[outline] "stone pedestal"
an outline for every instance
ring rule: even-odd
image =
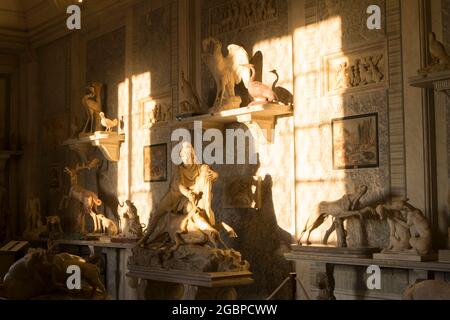
[[[405,261],[417,262],[436,261],[437,259],[437,254],[433,253],[426,255],[420,255],[412,253],[396,253],[392,252],[394,253],[377,253],[373,254],[373,258],[379,260],[384,260]]]
[[[238,298],[234,287],[251,284],[255,281],[251,278],[252,273],[248,271],[234,272],[212,272],[210,273],[190,272],[178,270],[169,270],[157,268],[152,268],[133,265],[128,265],[128,271],[127,276],[133,279],[138,279],[139,283],[135,283],[138,294],[138,298],[144,300],[148,299],[191,300],[234,300]]]

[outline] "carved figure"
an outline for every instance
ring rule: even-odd
[[[118,207],[118,211],[120,218],[120,232],[123,237],[138,239],[142,237],[142,232],[143,226],[140,222],[139,216],[137,212],[137,208],[135,206],[130,200],[126,200],[124,204],[119,203]]]
[[[222,43],[216,39],[211,37],[203,40],[202,44],[203,50],[202,57],[207,65],[215,80],[217,90],[214,105],[214,110],[228,109],[238,107],[241,102],[241,99],[235,95],[235,86],[242,81],[245,83],[249,81],[250,77],[249,71],[241,65],[249,63],[249,57],[245,49],[237,45],[232,44],[228,46],[228,55],[224,56],[222,53]],[[240,103],[235,103],[238,99]]]
[[[434,65],[435,64],[446,65],[450,65],[450,57],[447,53],[445,48],[443,44],[436,39],[436,35],[434,32],[430,32],[429,35],[429,50],[433,60]]]
[[[215,217],[211,206],[212,198],[212,183],[217,180],[218,174],[209,168],[209,166],[199,164],[195,156],[195,151],[190,143],[185,142],[182,146],[180,153],[182,164],[175,168],[168,191],[162,199],[150,218],[147,229],[143,237],[139,241],[140,246],[151,242],[168,230],[167,225],[168,221],[161,221],[164,216],[167,220],[167,215],[180,212],[186,215],[196,208],[202,211],[202,217],[211,226],[215,226]],[[234,231],[222,222],[222,226],[230,235],[235,236]],[[196,218],[197,222],[201,221]]]
[[[375,214],[374,209],[369,207],[359,209],[361,197],[367,193],[367,186],[364,185],[359,187],[355,193],[351,194],[346,194],[338,200],[334,201],[324,201],[319,203],[318,211],[309,217],[304,229],[300,236],[299,243],[301,243],[302,236],[307,232],[306,244],[310,244],[309,239],[311,232],[323,224],[326,218],[330,215],[333,219],[333,225],[327,230],[322,242],[323,244],[327,244],[329,237],[334,230],[337,234],[337,247],[347,247],[346,236],[346,231],[344,230],[343,221],[349,217],[358,216],[362,218],[365,213]]]
[[[378,65],[382,57],[382,55],[381,55],[377,57],[379,58],[369,57],[365,60],[367,60],[369,72],[371,72],[373,82],[378,83],[382,81],[384,77],[384,76],[380,71],[378,67]],[[374,59],[376,59],[376,60],[374,63]]]
[[[253,64],[243,64],[242,66],[251,69],[251,78],[249,82],[248,82],[246,86],[248,90],[250,95],[254,100],[250,105],[267,102],[273,102],[279,99],[278,98],[274,91],[268,86],[261,82],[255,80],[256,74],[255,68]]]
[[[377,206],[376,211],[379,216],[381,220],[387,220],[388,225],[390,233],[389,240],[389,246],[381,251],[384,253],[389,252],[403,252],[408,250],[411,248],[410,243],[410,232],[409,227],[406,223],[406,213],[404,210],[404,206],[407,200],[394,202],[392,205],[381,205]]]
[[[99,83],[93,83],[87,87],[88,93],[83,97],[82,102],[87,114],[87,120],[83,129],[82,132],[85,133],[89,124],[90,124],[90,131],[87,132],[93,132],[97,125],[96,123],[96,119],[99,115],[102,110],[102,103],[101,92],[103,85]]]
[[[118,119],[111,120],[111,119],[106,118],[104,113],[100,111],[99,115],[101,119],[101,125],[106,128],[106,132],[111,132],[113,128],[117,126],[118,124]]]
[[[113,221],[102,214],[97,214],[97,218],[101,221],[102,229],[103,227],[102,233],[109,234],[107,235],[113,236],[117,235],[119,232],[117,225]]]
[[[85,219],[83,217],[86,213],[90,215],[93,221],[94,225],[94,232],[101,232],[101,227],[100,222],[97,216],[98,211],[97,208],[98,206],[102,205],[102,202],[94,192],[85,189],[78,185],[78,172],[83,169],[88,168],[85,166],[80,166],[78,165],[74,168],[65,167],[65,172],[69,175],[70,179],[71,187],[69,193],[69,198],[75,199],[81,203],[83,211],[81,219]]]
[[[420,210],[408,203],[408,199],[397,201],[390,205],[381,205],[377,207],[376,211],[382,220],[386,218],[389,225],[390,233],[390,245],[382,252],[391,252],[408,253],[408,252],[420,255],[426,255],[430,252],[432,239],[431,236],[431,230],[428,222]]]
[[[279,76],[276,70],[271,70],[270,72],[274,74],[276,78],[272,85],[272,90],[278,98],[279,101],[284,104],[289,105],[293,105],[293,94],[286,89],[277,85],[279,81]]]
[[[410,251],[417,254],[422,255],[427,255],[430,251],[432,242],[431,231],[428,221],[420,210],[405,202],[405,206],[407,213],[407,224],[410,228],[411,236],[410,240],[410,244],[412,248]]]

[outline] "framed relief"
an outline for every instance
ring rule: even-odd
[[[236,177],[229,177],[225,178],[224,208],[248,208],[259,209],[261,206],[261,177],[253,176],[238,176]]]
[[[374,168],[379,166],[379,153],[378,130],[378,113],[370,113],[372,114],[359,115],[341,118],[332,120],[332,143],[333,167],[335,170],[344,169]]]
[[[161,123],[171,121],[173,116],[172,111],[172,97],[171,93],[167,93],[159,96],[151,97],[144,98],[139,101],[140,125],[143,128],[150,128],[157,123]]]
[[[167,144],[156,144],[158,145],[144,146],[144,182],[156,182],[167,181]]]

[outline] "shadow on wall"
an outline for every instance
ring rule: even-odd
[[[293,270],[292,264],[284,258],[284,253],[289,253],[293,235],[279,227],[274,207],[272,192],[273,183],[271,175],[266,175],[261,185],[261,209],[223,209],[223,197],[217,197],[214,205],[220,209],[215,209],[218,221],[223,221],[232,226],[238,235],[237,239],[224,238],[228,245],[241,253],[243,258],[249,262],[255,283],[249,286],[237,287],[238,296],[245,299],[263,299],[269,296]],[[275,297],[275,299],[291,299],[292,289],[287,284]],[[259,161],[257,165],[248,165],[245,173],[240,172],[246,176],[255,176],[259,166]],[[222,195],[225,188],[223,179],[214,190],[214,194]],[[239,171],[240,167],[230,170],[219,170],[223,172],[234,172]],[[239,167],[234,164],[232,167]]]

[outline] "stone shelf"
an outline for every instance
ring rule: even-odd
[[[78,154],[82,160],[85,160],[87,152],[92,145],[100,149],[107,160],[117,162],[120,158],[120,148],[121,144],[125,141],[125,134],[119,134],[115,132],[109,132],[96,131],[93,135],[72,139],[67,140],[62,144],[68,146]]]
[[[297,250],[297,246],[292,246],[292,251],[285,254],[286,259],[290,261],[309,261],[325,263],[337,265],[364,266],[377,265],[384,268],[406,269],[430,271],[450,273],[450,264],[433,261],[422,262],[418,261],[394,260],[382,259],[364,258],[350,257],[344,254],[326,255],[315,254],[313,253],[308,254]]]
[[[410,85],[414,87],[429,89],[433,89],[436,91],[445,93],[446,95],[450,97],[450,70],[445,71],[437,72],[434,73],[415,76],[410,78],[409,81]]]
[[[202,121],[202,128],[217,128],[221,129],[226,124],[237,122],[247,124],[255,123],[261,128],[266,139],[269,143],[272,142],[272,132],[274,128],[277,116],[293,115],[293,107],[291,106],[277,104],[271,103],[267,103],[228,110],[180,119],[181,120],[170,123],[172,127],[192,126],[195,121]]]

